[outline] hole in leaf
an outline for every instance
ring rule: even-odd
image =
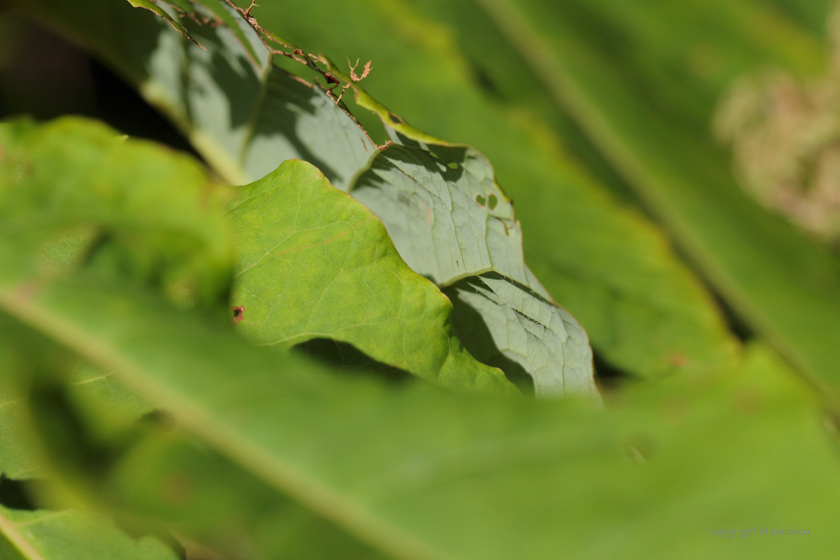
[[[245,310],[245,306],[235,306],[231,308],[233,312],[233,325],[237,324],[244,319]]]
[[[449,162],[447,165],[449,168],[454,170],[458,169],[459,165],[455,162]]]
[[[413,377],[409,372],[372,359],[351,344],[326,338],[315,338],[297,345],[293,347],[293,351],[301,353],[345,374],[360,375],[372,375],[393,383],[401,383],[407,381]]]
[[[498,201],[497,197],[493,194],[492,193],[489,197],[488,205],[491,211],[492,210],[497,206]]]
[[[486,202],[486,199],[482,196],[477,194],[476,201],[479,205],[484,206]]]

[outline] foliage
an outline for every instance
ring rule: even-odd
[[[21,116],[0,123],[0,558],[35,560],[90,558],[405,558],[409,559],[831,557],[839,483],[836,449],[840,261],[833,251],[763,209],[742,192],[708,129],[718,98],[740,74],[770,62],[805,76],[822,68],[814,11],[794,0],[662,4],[652,1],[451,0],[287,1],[256,6],[217,0],[15,0],[10,15],[46,22],[103,59],[179,129],[204,161],[84,118],[66,117],[42,124]]]

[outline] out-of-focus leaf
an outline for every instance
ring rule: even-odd
[[[134,7],[143,8],[152,12],[162,18],[172,26],[177,31],[189,39],[193,40],[186,28],[185,28],[165,10],[162,8],[152,0],[126,0]]]
[[[33,353],[45,350],[36,346],[27,346],[25,338],[9,332],[8,328],[13,326],[20,330],[22,325],[0,312],[0,331],[5,335],[0,344],[0,355],[11,356],[12,352],[7,343],[13,341],[24,358],[28,358],[28,363],[0,360],[4,373],[0,382],[0,557],[4,560],[92,560],[102,558],[113,558],[143,560],[174,560],[181,557],[159,540],[150,536],[132,537],[120,530],[104,516],[73,510],[37,510],[19,509],[4,500],[10,479],[20,484],[36,481],[41,484],[54,473],[42,456],[37,434],[30,424],[30,418],[25,409],[25,395],[15,390],[12,380],[20,374],[20,368],[30,368],[34,366]],[[89,389],[96,383],[87,377],[85,387]],[[77,374],[73,380],[80,381]],[[37,496],[26,496],[31,499]]]
[[[219,193],[209,183],[204,171],[191,159],[143,142],[127,142],[104,125],[67,117],[42,126],[26,120],[0,125],[0,234],[44,254],[39,266],[59,276],[83,264],[122,277],[124,281],[159,286],[179,301],[213,307],[227,294],[233,259],[233,245],[229,227],[222,214]]]
[[[143,440],[122,457],[107,481],[97,480],[122,507],[136,517],[160,522],[181,536],[200,543],[223,556],[246,555],[250,558],[326,558],[341,560],[383,558],[380,554],[335,525],[302,506],[230,460],[204,445],[172,434],[159,432]]]
[[[0,552],[4,560],[94,560],[109,558],[132,560],[178,560],[179,556],[161,542],[151,537],[133,538],[118,529],[113,523],[102,516],[70,510],[56,511],[39,510],[27,511],[9,509],[0,505]]]
[[[792,17],[802,25],[807,28],[813,33],[821,36],[825,31],[826,23],[826,19],[835,0],[761,0],[762,4],[773,6]]]
[[[567,394],[597,394],[593,377],[591,352],[585,332],[567,312],[556,305],[525,264],[522,249],[522,230],[514,215],[512,203],[496,183],[492,167],[484,156],[469,147],[448,145],[419,137],[412,139],[394,132],[395,144],[380,151],[352,185],[350,193],[381,218],[400,254],[411,268],[442,286],[452,286],[447,292],[456,303],[456,331],[463,344],[481,360],[508,369],[502,361],[502,356],[514,363],[532,378],[536,395],[543,398]]]
[[[19,404],[23,398],[4,387],[0,392],[0,475],[13,479],[19,479],[25,477],[36,477],[42,474],[39,462],[33,456],[30,430]]]
[[[577,403],[536,403],[518,399],[466,399],[415,383],[396,390],[365,379],[350,380],[328,375],[317,366],[249,346],[230,333],[216,330],[153,299],[128,296],[125,291],[85,277],[47,284],[31,298],[17,298],[15,289],[30,278],[4,265],[0,269],[0,305],[7,312],[122,377],[170,410],[180,425],[268,483],[380,549],[398,558],[552,559],[558,556],[648,558],[653,554],[675,557],[718,557],[735,548],[771,558],[789,558],[792,553],[820,557],[834,550],[835,503],[840,495],[836,454],[813,412],[812,399],[766,350],[753,353],[747,373],[717,383],[686,379],[679,385],[660,384],[627,396],[624,404],[603,412]],[[744,529],[747,523],[752,527],[809,531],[808,538],[761,538],[723,540],[715,531]],[[688,538],[661,540],[661,534],[679,531]],[[598,472],[598,485],[583,484]]]
[[[240,265],[231,302],[246,309],[237,327],[264,344],[290,346],[321,336],[351,344],[374,359],[448,387],[503,393],[515,391],[500,371],[477,362],[461,346],[449,322],[452,304],[433,284],[408,268],[401,258],[380,221],[368,209],[331,186],[322,173],[310,164],[295,160],[284,162],[276,171],[257,182],[241,188],[229,211],[238,237]]]
[[[667,106],[675,112],[670,120],[633,79],[644,81],[645,71],[626,65],[619,66],[608,52],[597,52],[595,43],[582,38],[570,26],[560,5],[527,1],[482,0],[504,33],[524,54],[559,103],[568,108],[616,165],[633,183],[642,197],[659,213],[686,249],[736,310],[757,330],[769,338],[798,368],[820,386],[838,389],[837,364],[840,357],[833,333],[840,332],[840,261],[776,218],[766,214],[743,195],[730,174],[726,158],[703,137],[691,133],[691,112],[675,103]],[[765,48],[759,37],[747,37],[755,61],[759,53],[770,59],[779,49],[774,46]],[[799,69],[806,69],[811,60],[801,61],[801,52],[791,48],[787,60],[800,63]]]

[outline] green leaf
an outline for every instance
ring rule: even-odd
[[[156,538],[148,536],[133,538],[116,527],[112,521],[101,515],[74,510],[19,510],[8,507],[0,503],[0,558],[12,560],[74,560],[108,558],[121,558],[141,560],[174,560],[179,557],[173,550]],[[4,337],[0,345],[0,355],[7,357],[14,355],[9,345],[13,340],[19,352],[15,362],[3,360],[3,377],[0,381],[0,475],[0,488],[4,485],[4,478],[26,483],[34,480],[41,484],[54,475],[54,471],[44,459],[27,411],[24,394],[16,390],[12,380],[21,376],[21,369],[32,368],[36,360],[32,358],[35,352],[46,353],[43,344],[39,347],[19,334],[20,330],[29,330],[2,313],[0,317]],[[78,371],[72,379],[76,383],[82,382],[87,391],[104,380],[95,381]],[[9,332],[8,327],[16,327],[19,333]],[[117,401],[112,400],[110,404],[117,406]],[[108,387],[115,387],[113,379]]]
[[[159,6],[152,0],[127,0],[132,6],[146,9],[152,12],[166,21],[177,31],[190,40],[195,41],[186,29],[165,10]],[[196,44],[201,45],[196,42]]]
[[[99,268],[128,282],[160,287],[181,303],[212,308],[227,295],[233,258],[233,245],[229,227],[222,214],[221,191],[211,186],[203,169],[190,158],[144,142],[128,142],[103,125],[74,118],[63,118],[43,126],[24,120],[0,125],[0,233],[44,254],[40,266],[59,276],[81,265]]]
[[[349,343],[374,359],[448,387],[502,393],[516,392],[499,370],[477,363],[461,346],[449,322],[452,304],[434,285],[407,267],[396,251],[381,222],[365,207],[331,186],[322,173],[310,164],[292,159],[256,183],[241,188],[229,211],[238,237],[240,262],[231,303],[245,308],[237,327],[264,344],[288,347],[319,337]]]
[[[562,556],[648,558],[651,554],[719,556],[734,546],[771,558],[786,558],[795,552],[818,558],[834,548],[835,503],[840,494],[836,454],[817,425],[810,399],[767,351],[754,353],[748,375],[731,377],[728,383],[691,382],[650,388],[625,400],[626,404],[603,412],[575,403],[536,403],[518,399],[466,399],[414,384],[398,390],[367,381],[332,377],[314,365],[250,347],[230,333],[212,329],[185,313],[88,278],[52,283],[32,298],[20,299],[15,290],[27,277],[4,265],[0,269],[0,305],[5,311],[126,379],[171,412],[180,425],[268,483],[380,549],[399,558],[554,558]],[[709,531],[743,528],[747,525],[810,530],[809,539],[758,539],[736,545]],[[660,539],[673,531],[691,532],[688,539]]]
[[[483,4],[513,45],[519,48],[557,101],[570,111],[650,206],[661,216],[690,255],[729,302],[751,326],[772,341],[776,347],[816,384],[835,393],[840,382],[835,365],[840,358],[832,333],[840,331],[840,289],[835,280],[840,274],[840,262],[835,256],[758,207],[741,192],[728,169],[728,162],[709,140],[692,133],[692,113],[676,101],[668,102],[674,118],[666,118],[641,88],[657,83],[641,69],[621,63],[565,25],[564,12],[558,6],[524,1],[485,0]],[[799,63],[798,69],[805,72],[814,61],[803,56],[805,48],[765,46],[762,37],[746,36],[752,55],[740,62],[768,60],[783,50],[786,60]],[[719,77],[701,87],[720,86]],[[644,42],[640,31],[629,36]]]
[[[513,362],[533,379],[534,392],[541,398],[568,394],[597,394],[593,377],[591,353],[585,331],[566,311],[556,305],[525,264],[522,252],[522,231],[514,216],[512,203],[496,184],[492,167],[484,156],[469,147],[424,142],[395,133],[396,143],[379,152],[372,160],[369,168],[358,176],[349,192],[382,219],[400,254],[411,268],[444,287],[465,278],[446,292],[456,303],[456,322],[458,336],[467,348],[482,361],[510,370],[510,366],[499,361],[502,357]]]
[[[23,401],[22,397],[6,389],[0,392],[0,475],[12,479],[18,479],[32,477],[37,477],[42,474],[41,466],[31,450],[31,434],[27,421],[19,404]]]
[[[159,541],[151,537],[133,538],[122,532],[108,520],[99,515],[68,510],[60,511],[25,511],[8,509],[0,505],[0,552],[6,560],[97,560],[107,558],[118,558],[128,560],[176,560],[180,557]]]
[[[215,451],[181,433],[163,429],[153,434],[124,454],[106,481],[101,477],[94,482],[107,488],[108,495],[116,498],[118,505],[133,516],[157,520],[182,537],[202,544],[224,557],[242,555],[245,549],[252,558],[318,558],[343,559],[382,558],[378,553],[332,523],[317,515]]]

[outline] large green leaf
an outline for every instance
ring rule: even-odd
[[[397,389],[368,380],[337,378],[310,364],[248,346],[228,332],[213,329],[155,299],[135,297],[92,277],[48,284],[32,298],[18,298],[17,286],[32,279],[11,266],[0,267],[0,305],[5,311],[123,377],[170,411],[179,424],[244,468],[373,545],[399,558],[536,558],[621,556],[625,558],[721,556],[734,548],[771,558],[787,558],[794,552],[820,558],[834,548],[835,503],[840,493],[836,456],[812,411],[812,404],[773,356],[762,350],[753,354],[749,372],[724,383],[692,382],[659,386],[626,398],[625,404],[604,412],[572,402],[563,405],[516,400],[465,399],[416,384]],[[746,526],[809,531],[809,538],[753,538],[748,542],[722,539],[716,530],[745,530]],[[659,538],[677,531],[688,538]]]
[[[724,156],[705,139],[691,132],[696,128],[697,116],[677,102],[655,101],[643,91],[660,83],[632,64],[621,63],[599,43],[568,26],[568,19],[561,5],[526,1],[489,0],[482,2],[512,44],[519,48],[557,101],[569,109],[614,163],[633,183],[642,197],[658,212],[690,254],[738,312],[756,329],[771,339],[776,346],[817,384],[837,388],[838,347],[832,339],[840,327],[840,295],[836,278],[840,277],[840,261],[749,201],[734,182]],[[736,68],[744,68],[746,62],[772,59],[781,49],[791,64],[799,62],[798,69],[805,71],[815,61],[796,49],[765,45],[761,37],[739,38],[749,44],[749,57],[745,54]],[[627,36],[644,43],[642,31],[626,29]],[[697,86],[701,91],[720,86],[719,78]],[[656,9],[638,6],[638,15],[652,15]],[[664,104],[670,111],[670,119],[657,107]],[[716,40],[716,35],[706,34],[707,41]]]
[[[368,209],[330,185],[322,173],[310,164],[292,159],[256,183],[241,188],[229,211],[237,236],[241,261],[231,302],[246,309],[237,327],[264,344],[290,346],[316,338],[327,338],[351,344],[374,359],[448,387],[494,392],[516,392],[499,370],[477,363],[461,346],[449,322],[452,304],[433,284],[405,266],[381,222]]]

